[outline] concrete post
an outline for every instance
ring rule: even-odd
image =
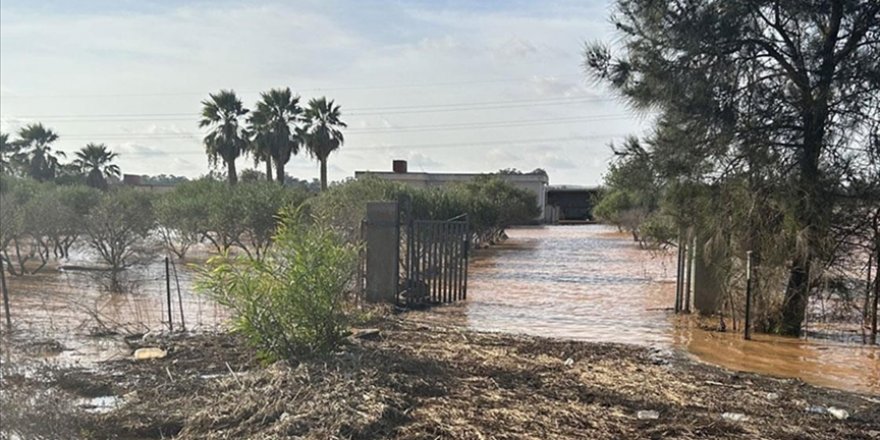
[[[701,245],[697,246],[695,241],[694,251],[695,257],[693,263],[693,281],[692,288],[694,308],[701,314],[706,315],[711,315],[717,313],[720,309],[722,301],[722,282],[718,278],[714,265],[719,263],[725,257],[717,252],[708,253],[704,246],[705,240],[700,240]]]
[[[379,302],[394,303],[396,300],[399,271],[399,211],[397,202],[368,202],[365,226],[366,258],[366,300],[370,302]]]

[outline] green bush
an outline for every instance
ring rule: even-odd
[[[7,270],[11,273],[20,275],[39,272],[52,258],[67,258],[70,249],[84,231],[83,225],[85,217],[97,205],[100,195],[99,191],[83,186],[61,186],[50,183],[42,183],[26,178],[15,178],[4,176],[0,182],[0,249],[8,265]],[[38,260],[37,266],[26,270],[26,265],[31,258]]]
[[[104,193],[99,203],[85,219],[85,228],[88,233],[88,244],[109,267],[113,290],[119,290],[119,276],[122,271],[148,257],[152,254],[148,241],[149,235],[155,224],[152,204],[154,195],[132,189],[120,189]]]
[[[367,201],[384,201],[397,200],[400,195],[406,193],[407,188],[400,184],[372,177],[350,180],[337,184],[332,185],[328,190],[322,192],[319,196],[309,200],[307,206],[314,214],[323,219],[331,225],[350,242],[359,240],[361,222],[365,218]]]
[[[259,181],[242,182],[233,186],[224,182],[205,179],[178,184],[174,190],[164,195],[157,201],[156,208],[160,233],[167,249],[183,259],[189,247],[205,239],[221,254],[235,246],[249,255],[261,257],[270,243],[277,224],[275,216],[279,211],[287,207],[301,205],[308,195],[304,190],[287,188],[271,182]]]
[[[531,223],[539,213],[535,195],[527,191],[516,188],[494,175],[484,175],[471,181],[443,188],[421,189],[371,176],[338,184],[308,202],[313,212],[326,219],[350,241],[356,241],[359,236],[360,224],[365,215],[367,201],[394,201],[405,197],[411,199],[412,215],[415,219],[447,220],[462,214],[467,214],[474,242],[490,242],[496,240],[503,232],[505,228],[514,225]]]
[[[197,281],[197,289],[232,310],[235,329],[243,333],[266,361],[290,358],[297,355],[332,351],[342,340],[347,330],[349,318],[344,305],[345,292],[353,278],[357,253],[355,247],[347,243],[324,222],[306,222],[300,210],[284,210],[279,216],[280,223],[272,243],[263,258],[219,256],[210,259],[200,271]]]
[[[486,175],[477,178],[470,182],[460,185],[456,190],[462,193],[459,197],[463,199],[464,211],[468,216],[475,242],[493,243],[501,237],[505,228],[510,226],[533,223],[536,217],[540,214],[535,195],[529,191],[517,188],[507,183],[499,177],[494,175]]]

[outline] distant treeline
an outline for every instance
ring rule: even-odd
[[[82,246],[95,252],[107,266],[114,280],[125,269],[164,250],[182,259],[195,244],[205,243],[220,254],[235,249],[257,259],[264,255],[271,244],[278,225],[277,214],[286,208],[292,207],[340,232],[348,241],[357,242],[367,200],[411,200],[413,217],[427,219],[449,219],[465,213],[471,221],[474,244],[486,243],[498,239],[506,226],[529,222],[538,214],[534,194],[515,188],[490,174],[446,189],[421,190],[374,178],[349,181],[332,185],[327,192],[317,193],[301,186],[288,187],[257,180],[230,185],[210,177],[180,183],[164,194],[123,186],[102,191],[83,185],[60,185],[28,178],[0,175],[0,247],[6,270],[13,275],[36,273],[53,260],[68,258],[73,247]]]

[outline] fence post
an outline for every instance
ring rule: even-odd
[[[752,285],[751,281],[752,275],[752,250],[747,251],[746,272],[746,298],[745,311],[744,334],[744,340],[751,340],[751,319]]]
[[[683,300],[682,311],[685,313],[691,313],[690,303],[691,299],[692,279],[695,249],[696,247],[696,238],[691,239],[692,234],[689,230],[688,237],[688,244],[686,250],[686,255],[685,259],[686,263],[686,269],[685,288],[683,294]]]
[[[362,219],[360,223],[359,234],[360,245],[358,249],[357,275],[355,304],[359,306],[365,295],[365,289],[364,282],[366,258],[365,245],[365,239],[366,219]]]
[[[180,286],[178,274],[176,269],[176,265],[172,259],[171,262],[171,266],[175,279],[179,308],[179,312],[181,320],[181,327],[183,331],[186,331],[184,311],[182,300],[182,296]]]
[[[674,311],[677,315],[681,310],[681,301],[684,282],[683,277],[683,266],[684,244],[680,232],[678,242],[676,274],[676,283],[675,298]]]
[[[470,252],[472,244],[471,241],[471,234],[469,226],[465,225],[465,230],[464,256],[463,269],[463,294],[462,299],[467,299],[467,285],[469,270],[468,263],[469,265]]]
[[[869,306],[871,298],[872,286],[872,270],[874,262],[873,261],[873,253],[870,252],[867,267],[866,286],[863,309],[862,325],[863,335],[865,334],[865,329],[869,328],[870,320],[870,315]]]
[[[168,311],[168,319],[169,331],[173,331],[172,305],[171,297],[170,280],[169,262],[169,258],[167,255],[165,258],[165,272],[166,288],[166,292]]]
[[[396,300],[399,282],[399,211],[397,202],[368,202],[365,234],[366,250],[366,299],[370,302],[392,302]]]
[[[11,321],[8,291],[7,284],[6,286],[5,270],[2,257],[0,257],[0,287],[2,287],[3,293],[2,291],[6,323],[7,331],[11,331]]]
[[[876,252],[875,263],[877,267],[874,277],[874,290],[872,312],[872,334],[871,339],[873,344],[877,344],[878,324],[878,297],[880,297],[880,243],[876,247]]]

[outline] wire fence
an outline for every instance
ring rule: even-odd
[[[133,335],[149,332],[173,330],[214,330],[224,327],[229,314],[223,307],[194,291],[194,270],[169,258],[167,268],[165,259],[126,269],[113,281],[108,272],[71,270],[46,271],[33,275],[5,277],[9,295],[9,315],[12,331],[38,338],[81,336],[99,336],[111,334]]]

